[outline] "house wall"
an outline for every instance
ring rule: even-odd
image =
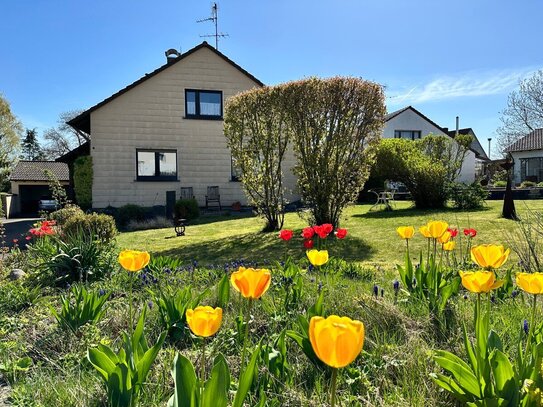
[[[521,172],[520,159],[525,158],[536,158],[543,157],[543,150],[533,150],[529,151],[525,151],[513,152],[511,154],[514,161],[513,174],[513,184],[519,184],[524,181],[521,177]]]
[[[396,130],[415,131],[421,131],[421,137],[424,137],[431,133],[435,135],[441,135],[446,137],[450,137],[441,129],[433,125],[412,110],[408,109],[386,122],[383,131],[382,138],[394,138],[394,134]],[[464,160],[458,180],[459,182],[470,183],[475,180],[476,166],[476,159],[475,155],[472,151],[468,151]]]
[[[130,203],[146,206],[165,205],[165,192],[175,190],[179,198],[181,187],[192,187],[198,203],[204,206],[207,186],[220,186],[221,204],[228,206],[237,200],[246,205],[247,201],[239,182],[231,182],[231,155],[223,135],[223,120],[205,120],[185,119],[185,89],[218,90],[223,91],[223,109],[226,99],[238,93],[258,86],[255,82],[210,50],[202,48],[133,88],[91,113],[91,154],[93,158],[93,207],[102,208],[109,205],[117,207]],[[177,151],[178,182],[148,182],[136,181],[136,149],[169,149]],[[289,200],[296,200],[295,178],[290,169],[295,162],[291,153],[286,160],[285,179]]]

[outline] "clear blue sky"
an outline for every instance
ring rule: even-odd
[[[428,0],[262,0],[254,1],[220,0],[219,5],[220,30],[231,35],[219,44],[220,50],[265,83],[272,84],[309,76],[355,75],[386,85],[389,112],[411,104],[442,126],[453,128],[456,114],[460,116],[461,127],[473,127],[484,147],[499,125],[500,112],[505,106],[508,94],[522,78],[543,66],[543,45],[541,28],[542,0],[460,0],[450,1]],[[211,23],[196,24],[195,20],[209,16],[211,2],[191,0],[94,0],[90,1],[58,0],[4,0],[0,8],[0,92],[11,102],[13,110],[27,128],[37,127],[40,132],[55,124],[60,112],[92,106],[165,62],[164,51],[169,48],[188,50],[202,41],[199,35],[213,32]]]

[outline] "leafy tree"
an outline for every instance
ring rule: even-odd
[[[20,146],[20,138],[22,131],[22,125],[12,112],[8,101],[0,94],[0,191],[8,191],[10,186],[8,181],[10,172],[16,162]]]
[[[384,92],[380,85],[357,78],[340,77],[325,79],[311,78],[280,85],[281,91],[284,95],[284,106],[293,140],[293,145],[297,161],[295,171],[298,177],[298,186],[304,202],[309,206],[313,220],[317,224],[330,223],[337,227],[341,213],[347,204],[355,199],[369,176],[369,171],[374,161],[375,150],[381,135],[386,109],[384,103]]]
[[[458,135],[453,140],[447,136],[435,135],[431,133],[416,142],[417,147],[427,155],[434,161],[439,161],[446,168],[447,180],[449,183],[453,183],[458,179],[466,156],[469,150],[470,145],[474,138],[469,135]]]
[[[539,70],[530,77],[521,81],[519,85],[519,89],[512,92],[509,96],[507,106],[502,112],[501,120],[502,124],[497,130],[499,147],[503,151],[511,144],[518,139],[526,135],[533,130],[539,128],[543,128],[543,70]]]
[[[20,158],[24,160],[43,160],[45,157],[44,153],[40,145],[37,137],[37,133],[36,129],[26,129],[26,135],[21,144],[21,154]]]
[[[67,122],[81,113],[81,110],[75,110],[61,113],[58,120],[58,124],[56,127],[48,129],[44,132],[44,138],[46,142],[44,148],[45,153],[51,160],[59,157],[79,146],[83,144],[91,138],[86,134],[68,125]]]
[[[241,172],[240,180],[251,204],[256,207],[257,212],[266,219],[265,230],[269,231],[282,229],[284,219],[285,192],[283,182],[283,162],[287,149],[290,133],[285,121],[286,115],[282,90],[279,86],[254,89],[240,94],[228,100],[225,112],[224,132],[234,161]]]

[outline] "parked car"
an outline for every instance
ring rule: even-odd
[[[38,209],[41,211],[53,211],[57,210],[57,202],[54,200],[50,198],[43,196],[42,196],[40,200],[38,202]]]

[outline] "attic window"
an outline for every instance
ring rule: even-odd
[[[185,92],[185,118],[194,119],[222,119],[223,110],[222,101],[222,91],[197,90],[187,89]]]
[[[395,130],[394,134],[394,138],[400,138],[413,140],[422,138],[421,137],[421,131],[405,130]]]

